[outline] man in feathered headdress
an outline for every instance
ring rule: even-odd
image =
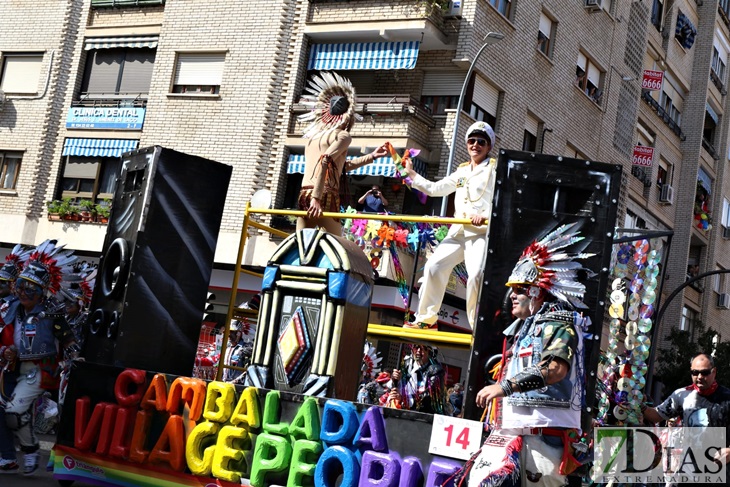
[[[39,443],[34,433],[31,408],[35,401],[45,390],[58,388],[57,370],[59,349],[63,351],[65,358],[70,359],[77,357],[80,349],[74,340],[73,334],[64,317],[64,307],[51,297],[59,292],[64,280],[71,274],[76,257],[62,246],[56,246],[56,241],[48,240],[39,245],[32,253],[16,281],[15,290],[18,299],[10,304],[4,313],[3,320],[7,323],[12,323],[15,329],[14,338],[14,350],[7,349],[4,356],[10,360],[17,360],[19,375],[16,388],[8,401],[3,406],[8,426],[14,431],[24,455],[23,473],[30,476],[37,470],[39,462]]]
[[[59,294],[63,299],[65,307],[65,317],[74,334],[75,340],[79,347],[83,347],[85,333],[85,329],[89,315],[89,306],[91,302],[97,271],[98,270],[87,265],[86,263],[78,266],[74,266],[74,279],[70,282],[66,281],[62,286]]]
[[[9,358],[14,345],[14,328],[12,323],[6,324],[2,318],[11,303],[18,299],[13,293],[15,282],[30,255],[32,248],[26,248],[18,243],[6,258],[3,266],[0,270],[0,405],[9,399],[15,388],[17,380],[17,373],[15,361],[5,358],[5,352],[7,349]],[[4,410],[0,406],[0,473],[14,472],[19,469],[12,433],[6,423]]]
[[[302,121],[312,122],[302,137],[309,139],[305,149],[305,170],[298,202],[298,210],[307,211],[307,217],[297,219],[297,229],[321,227],[333,234],[341,236],[342,228],[339,219],[322,218],[322,212],[340,212],[340,179],[347,172],[368,164],[388,154],[384,144],[367,155],[347,160],[347,152],[351,142],[350,132],[357,118],[355,111],[355,91],[350,81],[335,73],[323,72],[319,76],[315,76],[306,90],[309,94],[303,96],[301,102],[312,107],[311,112],[298,118]]]
[[[505,354],[502,359],[501,380],[480,390],[475,401],[480,408],[493,404],[496,430],[489,437],[480,451],[466,464],[459,477],[462,483],[468,477],[468,485],[498,486],[508,478],[516,479],[522,471],[530,482],[539,485],[564,485],[568,474],[580,465],[574,458],[572,449],[580,436],[583,390],[583,355],[582,334],[588,327],[591,321],[574,310],[586,307],[582,300],[586,290],[585,285],[578,281],[578,272],[589,272],[576,260],[588,258],[594,254],[568,253],[564,249],[582,240],[572,223],[559,227],[540,240],[534,242],[525,249],[507,281],[511,290],[512,314],[517,320],[503,332],[506,336]]]

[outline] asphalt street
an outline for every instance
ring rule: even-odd
[[[25,476],[21,473],[13,474],[0,474],[0,487],[58,487],[59,483],[53,479],[52,472],[47,471],[45,467],[48,463],[50,452],[55,440],[55,436],[49,435],[41,435],[41,459],[39,468],[32,476]],[[92,485],[84,483],[74,482],[72,487],[92,487]],[[22,469],[22,455],[20,452],[18,457]]]

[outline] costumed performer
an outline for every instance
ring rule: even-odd
[[[44,391],[57,389],[59,380],[56,374],[58,364],[59,346],[66,360],[77,358],[80,350],[74,339],[73,333],[66,321],[64,306],[51,297],[58,293],[63,281],[71,275],[76,258],[71,251],[56,245],[56,240],[46,240],[34,250],[16,282],[15,289],[18,299],[10,304],[3,316],[4,321],[14,325],[14,345],[17,350],[6,351],[6,357],[18,361],[19,373],[16,389],[4,407],[7,424],[18,439],[24,458],[23,474],[30,475],[37,470],[39,463],[39,442],[34,433],[32,407],[35,401]]]
[[[444,378],[445,372],[443,367],[436,358],[436,350],[421,344],[413,344],[411,348],[411,353],[404,358],[401,369],[392,371],[392,379],[395,387],[391,392],[389,400],[402,404],[402,408],[433,414],[444,414],[446,399],[445,395]]]
[[[456,476],[455,486],[463,485],[468,479],[468,486],[511,484],[524,472],[528,485],[560,486],[566,484],[566,476],[581,464],[574,457],[575,451],[582,451],[585,444],[580,442],[581,415],[584,386],[582,334],[591,322],[574,309],[586,307],[582,301],[586,286],[577,280],[579,271],[587,271],[577,260],[593,256],[585,253],[571,254],[565,248],[583,239],[577,232],[572,232],[574,223],[559,227],[539,241],[535,241],[525,249],[507,281],[511,291],[512,313],[516,319],[504,332],[506,339],[502,361],[502,376],[500,381],[479,391],[475,403],[480,407],[487,407],[495,398],[496,415],[495,428],[478,453],[473,456]]]
[[[471,161],[463,163],[454,172],[438,182],[429,181],[416,173],[410,160],[405,163],[406,174],[412,179],[412,187],[430,196],[440,197],[455,193],[455,218],[470,218],[472,225],[455,224],[451,226],[446,237],[437,246],[426,262],[419,292],[419,302],[414,321],[405,323],[404,327],[428,329],[437,328],[438,315],[451,272],[458,263],[465,262],[468,277],[466,287],[466,306],[468,323],[474,330],[479,293],[488,243],[488,228],[486,224],[491,211],[495,177],[496,161],[487,159],[495,141],[495,135],[490,125],[484,122],[477,122],[467,129],[465,140]]]
[[[342,236],[342,226],[339,219],[322,217],[322,212],[340,212],[342,179],[348,171],[354,170],[388,154],[384,145],[363,156],[347,160],[347,152],[351,142],[350,132],[357,118],[355,111],[356,102],[354,89],[350,81],[335,73],[324,72],[312,79],[306,91],[310,94],[302,96],[301,103],[311,107],[311,112],[299,117],[299,121],[312,122],[303,135],[308,140],[305,149],[305,170],[298,202],[298,210],[307,211],[307,218],[297,218],[297,229],[322,227],[327,231],[338,236]]]

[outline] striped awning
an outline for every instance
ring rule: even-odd
[[[395,177],[396,168],[391,157],[385,157],[377,159],[371,163],[364,166],[360,167],[353,171],[348,172],[348,175],[367,175],[372,176]],[[287,168],[287,174],[296,174],[294,173],[304,174],[305,168],[305,155],[292,154],[289,157]],[[414,159],[414,168],[417,173],[425,176],[427,167],[425,163],[418,159]],[[348,161],[356,156],[347,156]]]
[[[74,138],[67,138],[64,143],[62,155],[67,156],[98,157],[120,157],[124,153],[136,149],[138,145],[139,140],[115,139],[96,139]]]
[[[88,38],[85,40],[84,47],[85,50],[100,49],[125,48],[156,48],[158,45],[159,36],[138,36],[116,37],[108,37]]]
[[[420,42],[415,40],[406,42],[356,43],[324,44],[316,44],[311,46],[309,60],[307,70],[368,70],[401,69],[414,69],[416,65]]]

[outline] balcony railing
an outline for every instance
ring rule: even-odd
[[[413,115],[427,122],[433,127],[434,123],[430,110],[408,94],[392,95],[386,94],[366,95],[358,95],[356,98],[356,111],[362,115],[373,114],[400,113]],[[310,109],[304,104],[300,103],[294,103],[289,110],[292,112],[305,112]]]
[[[72,106],[95,107],[135,107],[142,108],[146,107],[148,93],[82,93],[79,99],[72,101]]]
[[[91,8],[117,8],[140,7],[145,7],[163,5],[165,4],[165,0],[91,0]]]
[[[719,158],[717,154],[717,152],[712,143],[704,137],[702,139],[702,145],[705,149],[710,155],[713,159],[714,160],[718,160]]]
[[[641,98],[649,105],[672,131],[683,141],[686,139],[686,135],[682,131],[679,125],[675,120],[671,118],[670,114],[662,107],[659,104],[651,95],[651,91],[646,90],[642,94]]]
[[[723,21],[729,29],[730,27],[730,0],[720,0],[718,6],[718,11]]]
[[[721,93],[724,91],[724,87],[723,83],[720,78],[715,72],[713,68],[710,71],[710,78],[712,82]]]

